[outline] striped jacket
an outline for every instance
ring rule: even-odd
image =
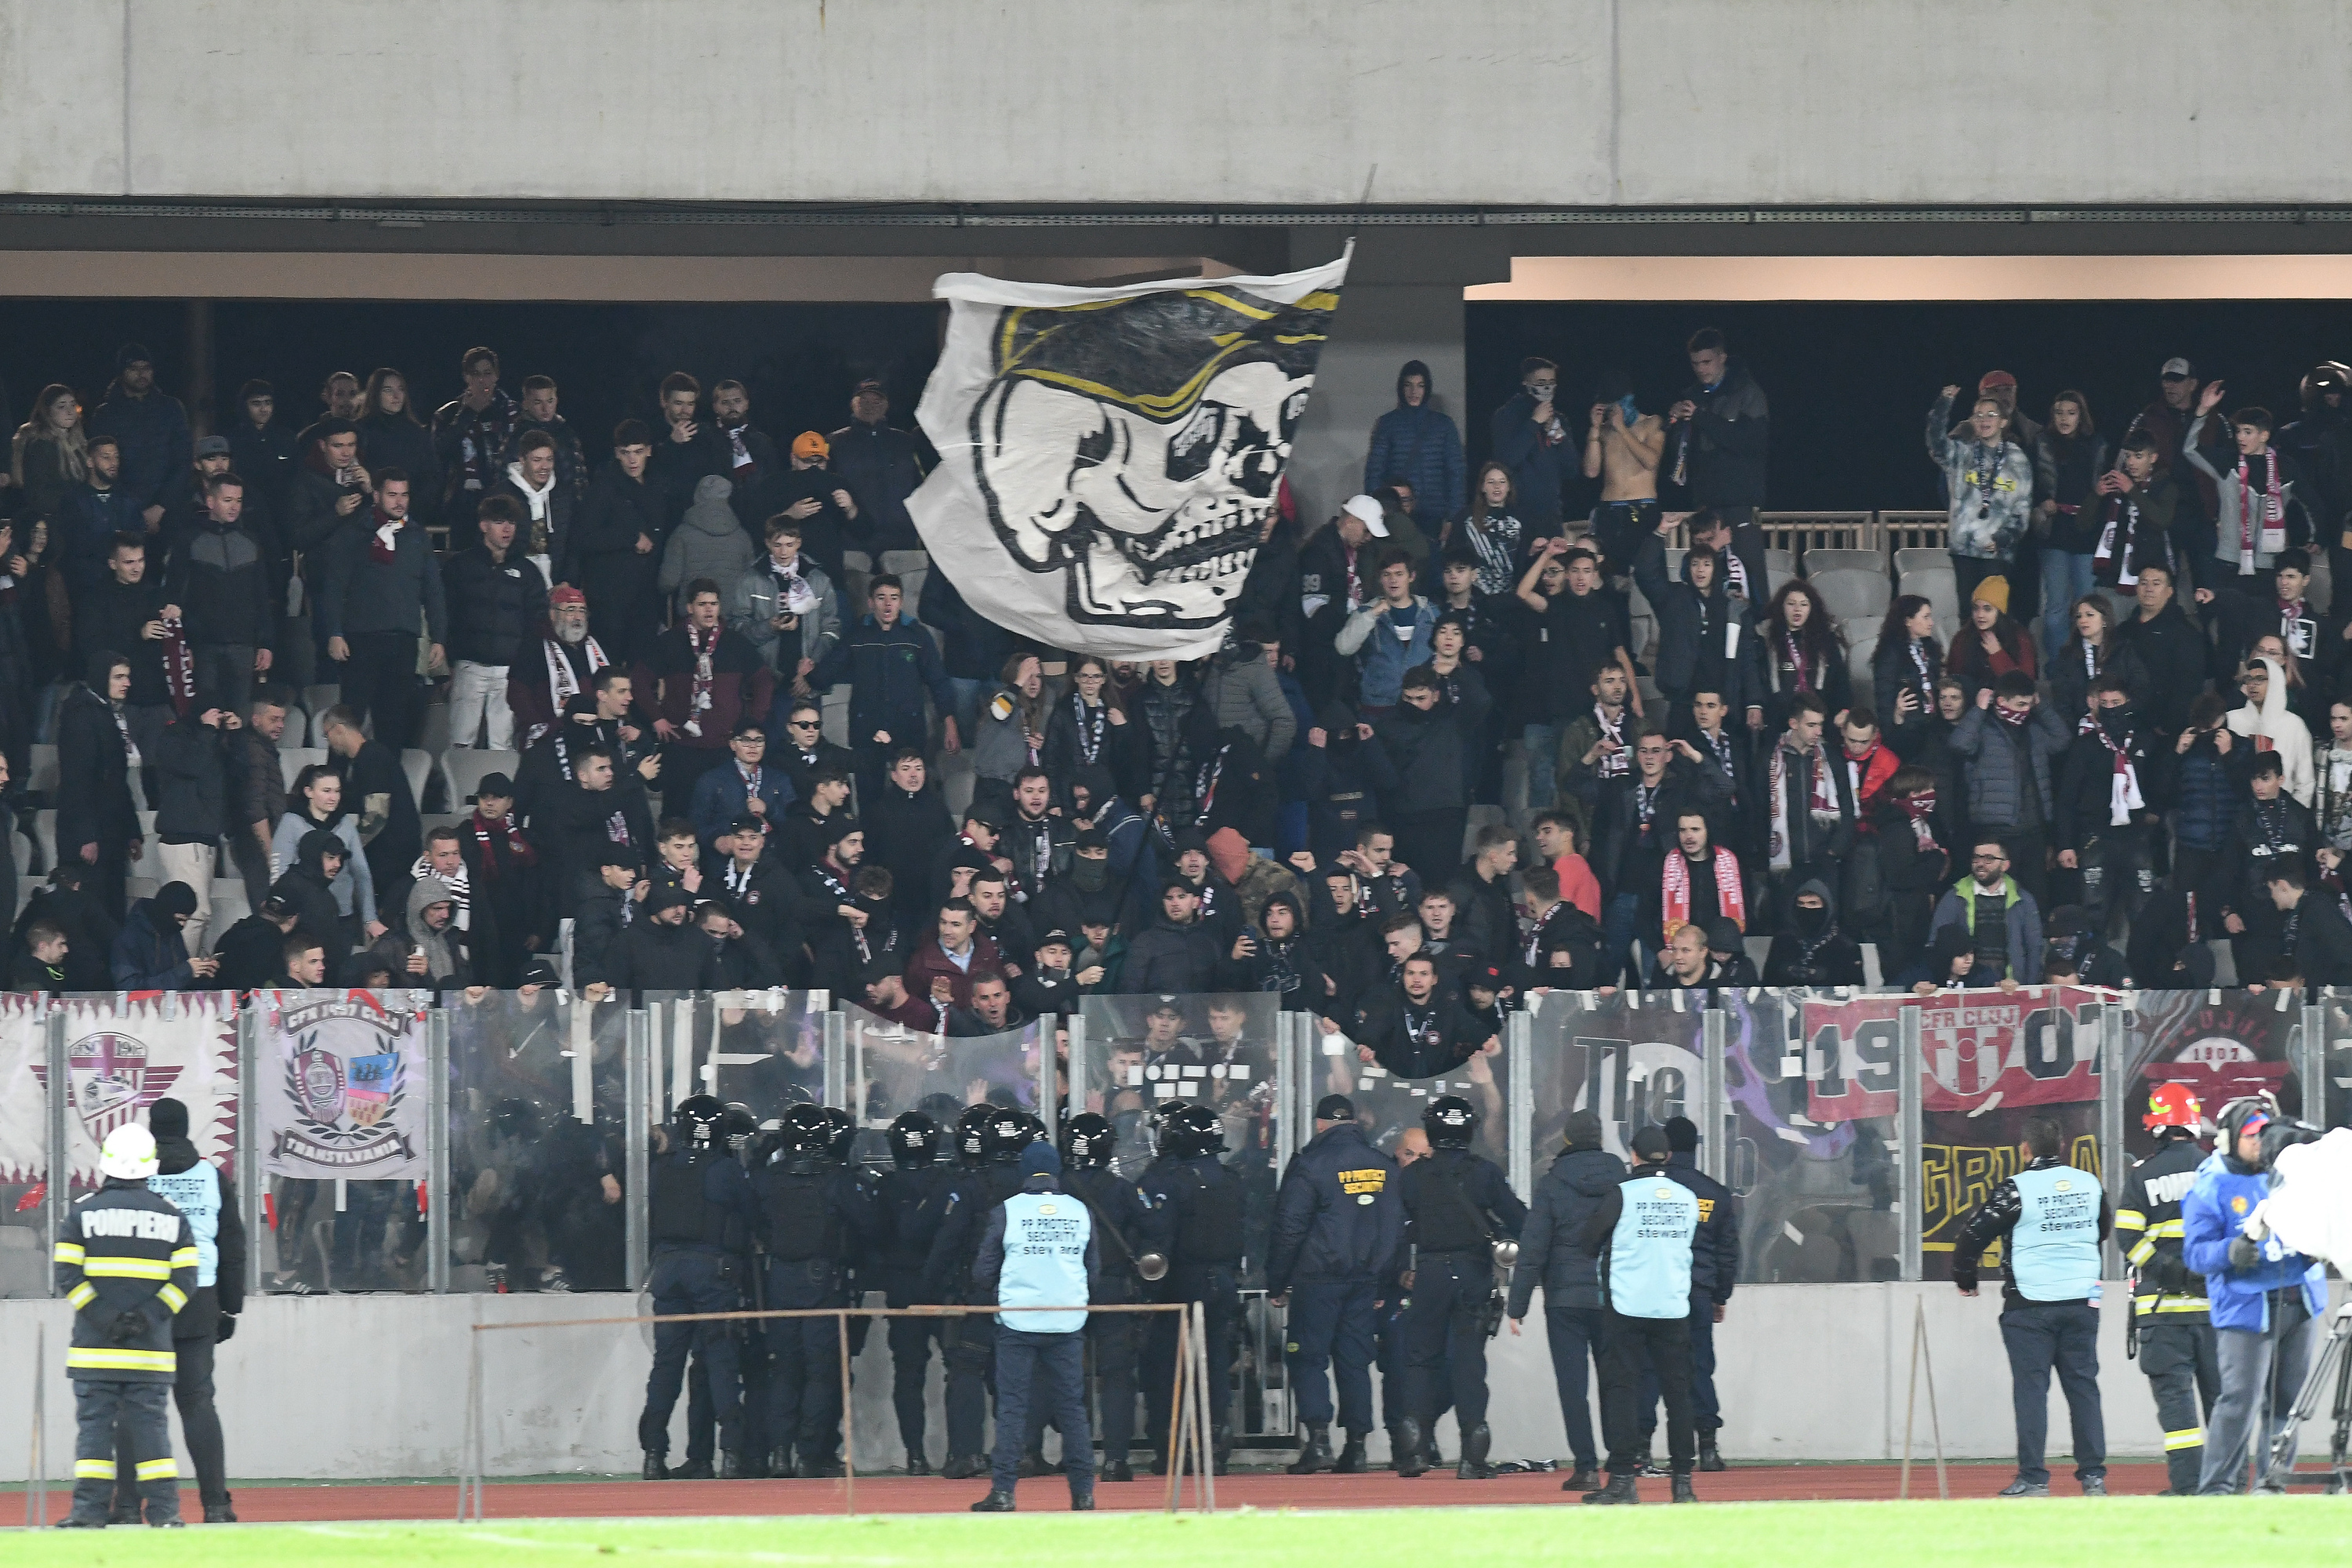
[[[109,1177],[100,1190],[76,1203],[63,1225],[54,1253],[57,1287],[76,1311],[67,1362],[68,1378],[172,1383],[177,1364],[172,1337],[173,1319],[196,1288],[199,1251],[187,1222],[177,1207],[141,1182]],[[138,1321],[135,1329],[120,1321],[127,1315]]]
[[[2210,1313],[2203,1279],[2189,1269],[2183,1258],[2182,1202],[2193,1185],[2206,1152],[2195,1138],[2168,1136],[2156,1152],[2132,1165],[2114,1219],[2116,1237],[2133,1271],[2135,1310],[2143,1320],[2158,1313],[2167,1321],[2204,1321]]]

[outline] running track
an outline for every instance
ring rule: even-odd
[[[667,1481],[490,1482],[484,1512],[493,1519],[821,1515],[845,1511],[845,1491],[840,1480]],[[1527,1473],[1480,1482],[1457,1481],[1446,1471],[1406,1480],[1390,1473],[1295,1478],[1277,1472],[1236,1473],[1216,1479],[1218,1507],[1337,1509],[1443,1505],[1577,1505],[1577,1498],[1561,1490],[1562,1473]],[[234,1490],[241,1522],[452,1520],[457,1504],[454,1482],[341,1485],[239,1485]],[[1894,1464],[1741,1468],[1695,1478],[1702,1501],[1892,1500],[1897,1497],[1901,1468]],[[984,1482],[884,1476],[857,1481],[855,1499],[860,1513],[961,1512],[986,1490]],[[1947,1471],[1954,1498],[1990,1498],[2011,1479],[2007,1464],[1953,1465]],[[1100,1485],[1097,1506],[1108,1510],[1151,1510],[1164,1506],[1165,1479]],[[2164,1489],[2166,1475],[2160,1463],[2126,1463],[2111,1468],[2108,1485],[2116,1495],[2147,1495]],[[1066,1491],[1057,1478],[1023,1481],[1017,1496],[1024,1512],[1066,1510]],[[1936,1469],[1931,1463],[1912,1468],[1912,1496],[1936,1497]],[[1665,1503],[1669,1482],[1660,1478],[1642,1482],[1644,1503]],[[2074,1483],[2062,1468],[2053,1469],[2053,1497],[2072,1496]],[[50,1519],[63,1516],[65,1490],[53,1485],[47,1498]],[[192,1522],[202,1514],[194,1493],[184,1492],[184,1510]],[[19,1516],[13,1499],[0,1500],[0,1519],[13,1524]]]

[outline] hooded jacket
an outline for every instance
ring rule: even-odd
[[[439,877],[427,876],[417,879],[409,889],[405,906],[405,923],[411,945],[422,950],[426,962],[425,984],[437,990],[470,983],[470,968],[451,940],[453,927],[436,931],[424,919],[425,910],[435,903],[457,903],[454,893]]]
[[[1216,990],[1216,975],[1226,958],[1206,920],[1197,914],[1190,925],[1178,926],[1162,913],[1157,915],[1150,927],[1131,939],[1120,989],[1128,993],[1201,994]]]
[[[318,824],[306,814],[297,799],[278,823],[273,834],[272,852],[278,865],[292,867],[299,863],[301,847],[313,831],[324,829],[341,841],[345,864],[331,888],[338,908],[342,915],[359,914],[363,922],[377,919],[373,875],[361,841],[354,813],[341,809],[328,824]],[[323,941],[330,933],[319,932]]]
[[[1255,644],[1244,644],[1213,656],[1201,676],[1197,698],[1217,730],[1241,729],[1270,761],[1287,754],[1297,733],[1296,721],[1275,673]]]
[[[2290,710],[2284,673],[2277,663],[2265,656],[2261,661],[2270,673],[2264,700],[2259,711],[2245,705],[2231,710],[2225,721],[2229,729],[2239,737],[2261,737],[2271,743],[2266,749],[2276,751],[2284,770],[2284,791],[2306,808],[2312,805],[2315,792],[2310,732],[2304,721]]]
[[[1479,737],[1490,703],[1482,687],[1465,682],[1460,703],[1439,702],[1426,712],[1402,701],[1376,725],[1375,743],[1386,752],[1396,777],[1392,787],[1383,792],[1383,804],[1394,818],[1467,807],[1476,786],[1481,757]],[[1427,884],[1438,886],[1445,868],[1427,867]]]
[[[1792,928],[1773,938],[1763,973],[1764,984],[1810,987],[1857,986],[1865,983],[1860,947],[1838,928],[1836,897],[1821,879],[1810,879],[1799,886],[1797,894],[1816,893],[1824,900],[1824,909],[1811,912],[1790,905]],[[1906,826],[1900,831],[1910,837]]]
[[[718,584],[723,605],[740,577],[752,567],[757,552],[728,502],[733,487],[726,478],[706,474],[696,483],[692,500],[663,552],[658,582],[663,592],[673,595],[681,616],[687,608],[686,587],[699,579],[707,578]]]
[[[799,660],[821,661],[839,641],[841,633],[840,600],[832,579],[803,554],[797,561],[797,575],[807,595],[804,608],[793,612],[791,604],[803,601],[788,591],[784,578],[776,572],[768,559],[759,559],[730,584],[724,597],[726,624],[744,637],[787,686],[796,678]],[[791,631],[778,631],[769,624],[774,617],[797,613],[801,624]]]
[[[183,932],[173,913],[193,914],[194,896],[184,884],[170,883],[155,896],[134,901],[113,944],[110,964],[115,987],[131,992],[192,989],[194,980]]]
[[[1367,707],[1386,708],[1398,703],[1402,679],[1407,670],[1430,660],[1433,630],[1438,614],[1428,599],[1415,594],[1407,606],[1396,607],[1377,597],[1356,606],[1338,633],[1335,645],[1339,654],[1359,660],[1361,700]]]
[[[1570,1117],[1565,1147],[1536,1184],[1533,1203],[1520,1234],[1521,1253],[1512,1279],[1507,1313],[1517,1320],[1527,1316],[1537,1285],[1543,1287],[1548,1309],[1600,1310],[1602,1306],[1597,1257],[1581,1249],[1580,1233],[1607,1195],[1615,1191],[1625,1174],[1625,1163],[1601,1147],[1601,1126],[1596,1113],[1576,1112]]]
[[[1395,407],[1374,421],[1364,468],[1364,489],[1370,493],[1401,479],[1412,487],[1417,511],[1429,518],[1451,514],[1465,504],[1463,438],[1453,419],[1436,408],[1434,382],[1424,361],[1407,361],[1398,374]],[[1410,376],[1421,377],[1425,393],[1419,406],[1407,405],[1403,397],[1403,382]]]

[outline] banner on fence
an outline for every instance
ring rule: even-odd
[[[426,1174],[427,1080],[423,1009],[400,992],[378,994],[357,990],[347,993],[272,993],[263,995],[255,1071],[263,1168],[272,1175],[310,1179],[423,1179]]]
[[[2109,1002],[2093,991],[2059,987],[2005,993],[1991,990],[1940,994],[1929,998],[1872,996],[1840,1002],[1806,1002],[1801,1008],[1809,1113],[1815,1121],[1836,1122],[1899,1114],[1900,1017],[1905,1009],[1916,1008],[1921,1021],[1923,1110],[1979,1115],[2003,1107],[2063,1104],[2097,1099],[2099,1091],[2099,1021]]]

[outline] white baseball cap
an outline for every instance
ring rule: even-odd
[[[1358,494],[1344,503],[1343,511],[1363,522],[1372,536],[1380,538],[1389,537],[1389,531],[1385,523],[1383,510],[1379,501],[1368,494]]]

